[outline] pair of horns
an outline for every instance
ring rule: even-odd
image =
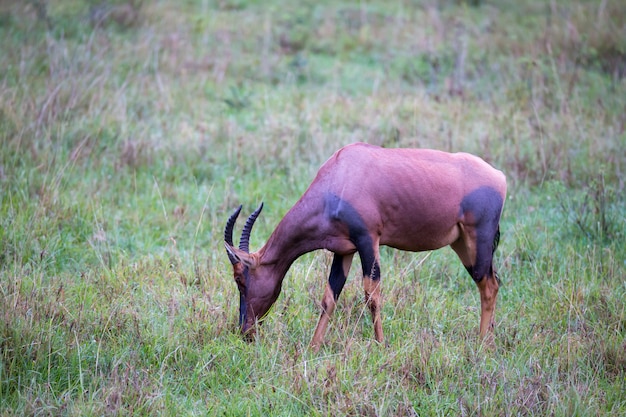
[[[240,241],[239,249],[249,254],[249,240],[252,228],[263,207],[263,203],[261,203],[257,209],[250,215],[245,224],[242,233]],[[233,231],[234,225],[242,209],[242,205],[240,205],[229,218],[226,225],[224,236],[225,242],[232,247],[233,245]],[[232,263],[234,264],[238,261],[232,257],[229,252],[229,257]]]

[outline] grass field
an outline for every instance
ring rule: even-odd
[[[626,6],[621,1],[457,0],[332,2],[267,0],[163,1],[7,0],[0,4],[0,415],[109,415],[518,416],[626,416],[626,197]],[[290,268],[280,297],[255,341],[247,344],[237,333],[238,293],[223,245],[223,229],[230,212],[241,203],[248,214],[263,200],[266,205],[251,237],[251,249],[260,248],[283,215],[305,190],[321,164],[338,148],[357,140],[390,147],[424,147],[475,153],[506,173],[509,187],[496,263],[503,282],[498,300],[495,347],[482,346],[478,338],[479,292],[450,248],[418,254],[382,249],[383,324],[388,346],[374,343],[371,319],[364,309],[357,258],[319,354],[308,349],[330,265],[331,254],[320,251],[303,256]]]

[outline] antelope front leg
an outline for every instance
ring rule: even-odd
[[[333,292],[329,284],[327,284],[321,304],[322,311],[310,345],[313,351],[315,352],[319,351],[324,338],[325,334],[330,318],[336,307],[336,303]]]
[[[336,302],[345,284],[352,261],[353,255],[347,255],[343,256],[335,254],[331,268],[331,271],[321,304],[322,311],[317,326],[310,344],[313,351],[317,352],[322,344],[328,324],[336,306]]]

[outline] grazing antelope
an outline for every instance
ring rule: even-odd
[[[249,253],[249,238],[253,225],[263,206],[254,211],[245,224],[238,249],[234,247],[232,237],[234,224],[241,210],[241,205],[228,219],[225,229],[225,248],[234,269],[234,277],[240,293],[239,325],[244,336],[254,334],[256,323],[262,319],[279,296],[283,280],[292,263],[303,254],[319,249],[325,249],[335,253],[328,281],[321,303],[321,315],[311,342],[312,349],[318,350],[322,342],[328,323],[347,278],[354,254],[358,252],[362,263],[365,300],[373,319],[375,340],[384,341],[381,319],[381,301],[379,246],[384,245],[407,251],[428,251],[450,245],[457,254],[479,288],[481,303],[480,334],[482,338],[494,327],[494,312],[499,285],[499,279],[493,266],[493,255],[499,240],[499,222],[506,194],[506,180],[504,174],[477,157],[466,153],[450,153],[425,149],[387,149],[362,143],[355,143],[338,150],[320,169],[308,189],[280,222],[265,245],[257,252]]]

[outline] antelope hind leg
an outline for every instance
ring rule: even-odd
[[[366,303],[371,313],[374,329],[375,340],[380,343],[384,343],[384,338],[382,326],[381,312],[382,306],[382,300],[380,284],[380,279],[373,279],[366,275],[363,279],[363,283],[365,295]]]
[[[495,326],[495,312],[496,302],[499,286],[495,273],[486,276],[479,282],[477,284],[480,294],[481,302],[480,334],[483,339],[490,333],[492,333]]]

